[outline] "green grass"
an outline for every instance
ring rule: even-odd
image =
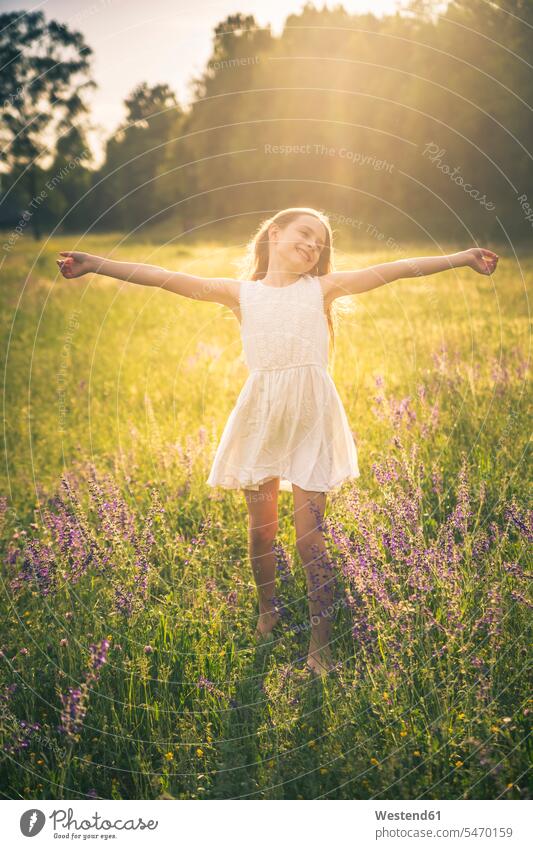
[[[340,671],[320,684],[303,672],[307,619],[304,576],[295,551],[291,494],[281,492],[279,541],[291,565],[290,577],[279,588],[291,620],[272,645],[254,647],[256,600],[246,546],[246,509],[242,493],[213,491],[205,482],[220,432],[246,377],[236,320],[226,308],[95,276],[67,281],[57,275],[56,252],[77,246],[65,238],[37,246],[24,239],[6,256],[1,270],[5,408],[3,617],[1,681],[2,791],[6,798],[85,798],[89,792],[108,798],[528,798],[530,592],[531,562],[527,561],[529,396],[526,370],[529,351],[527,285],[533,270],[531,256],[517,265],[503,255],[492,279],[464,270],[398,282],[351,300],[338,332],[333,374],[357,441],[362,477],[329,500],[330,542],[340,603],[335,628],[335,651]],[[168,248],[132,242],[114,251],[117,237],[83,239],[83,250],[202,274],[235,276],[236,250],[215,244]],[[89,664],[89,645],[110,638],[109,657],[89,689],[86,716],[79,734],[60,733],[61,696],[84,680]],[[137,593],[140,541],[148,516],[152,523],[147,596]],[[343,254],[342,267],[360,267],[397,256],[369,251]],[[16,578],[35,561],[48,564],[49,583]],[[64,529],[84,528],[83,540],[54,538],[54,515]],[[117,602],[121,592],[136,594],[135,609],[126,617]],[[446,521],[461,503],[468,516],[466,523]],[[433,254],[428,245],[411,245],[405,255]],[[75,573],[88,549],[93,544],[89,566]],[[123,531],[130,521],[137,529],[133,540]],[[414,503],[418,519],[410,526],[407,515]],[[41,726],[29,732],[20,721]]]

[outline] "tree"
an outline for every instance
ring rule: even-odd
[[[89,111],[82,98],[83,90],[97,86],[88,76],[92,51],[85,43],[81,33],[69,31],[66,26],[53,20],[47,23],[42,12],[17,12],[0,14],[0,65],[2,72],[0,79],[0,96],[3,106],[3,121],[0,127],[0,160],[11,171],[17,171],[22,182],[29,206],[42,194],[47,172],[37,160],[55,155],[55,145],[67,134],[67,142],[74,139],[71,131],[76,118]],[[31,228],[35,239],[40,238],[39,215],[31,214]]]
[[[165,204],[167,196],[167,178],[164,172],[172,167],[168,160],[168,150],[174,136],[178,133],[183,114],[175,94],[166,83],[151,87],[144,81],[137,86],[124,102],[127,110],[126,119],[107,143],[105,165],[97,176],[100,186],[98,194],[99,215],[106,218],[105,226],[128,229],[150,221]]]

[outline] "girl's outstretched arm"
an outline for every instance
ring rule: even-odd
[[[430,275],[453,268],[469,267],[481,274],[490,275],[496,268],[499,257],[492,251],[481,248],[474,248],[448,255],[403,259],[371,266],[361,270],[332,272],[323,276],[324,296],[330,301],[338,297],[362,293],[399,279]]]
[[[63,251],[59,254],[66,259],[56,261],[63,276],[68,279],[79,277],[87,273],[96,273],[142,285],[158,287],[189,298],[211,301],[233,307],[239,304],[238,296],[240,283],[237,279],[219,277],[215,278],[201,277],[168,270],[162,267],[146,264],[111,260],[87,253]]]

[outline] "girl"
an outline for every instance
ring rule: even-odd
[[[474,248],[453,254],[392,261],[353,271],[333,271],[332,231],[327,216],[309,207],[283,209],[261,224],[250,243],[240,278],[203,278],[150,265],[116,261],[78,252],[59,252],[66,259],[56,261],[64,277],[73,278],[92,272],[147,286],[155,286],[186,297],[216,302],[230,308],[239,320],[245,358],[250,372],[222,433],[207,482],[211,486],[243,490],[248,512],[248,549],[259,598],[259,617],[256,634],[259,638],[269,635],[279,619],[275,594],[276,561],[273,546],[278,527],[278,490],[293,491],[297,549],[305,568],[311,624],[307,664],[311,672],[321,674],[331,669],[330,628],[333,591],[322,527],[327,493],[338,488],[344,481],[359,477],[357,452],[340,397],[328,371],[328,342],[333,343],[334,327],[332,312],[335,299],[364,292],[399,279],[428,275],[465,265],[486,276],[495,270],[499,257],[489,250]]]

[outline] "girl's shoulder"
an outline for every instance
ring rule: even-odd
[[[246,279],[239,279],[238,281],[237,279],[239,297],[242,294],[246,288],[251,284],[254,282]]]

